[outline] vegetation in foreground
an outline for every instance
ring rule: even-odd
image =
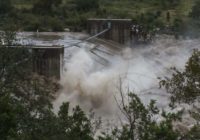
[[[72,113],[69,113],[69,103],[63,103],[57,115],[52,110],[52,106],[51,102],[53,98],[52,94],[55,92],[54,84],[47,79],[31,75],[31,60],[30,53],[27,49],[19,48],[8,48],[4,46],[0,46],[0,125],[0,136],[2,140],[85,140],[93,140],[96,131],[101,121],[94,120],[94,118],[87,115],[78,106],[73,109]],[[109,126],[113,133],[102,132],[102,135],[96,138],[100,140],[162,140],[200,140],[199,130],[200,132],[200,110],[199,106],[195,106],[195,102],[199,104],[200,86],[200,51],[195,49],[192,55],[186,64],[184,71],[180,71],[174,68],[174,72],[171,78],[166,78],[160,81],[161,87],[166,88],[167,92],[171,95],[171,107],[176,109],[176,105],[183,103],[188,104],[192,107],[192,110],[182,110],[176,113],[168,113],[164,111],[160,112],[155,105],[156,101],[152,101],[148,106],[144,106],[135,93],[127,93],[129,98],[127,105],[124,101],[126,94],[121,93],[121,101],[119,104],[119,108],[124,115],[127,121],[119,127],[112,130],[112,126]],[[196,120],[196,124],[191,128],[185,132],[175,128],[173,123],[180,121],[184,112],[188,113]],[[154,115],[161,113],[164,121],[157,122],[153,119]],[[9,40],[9,43],[14,43],[9,39],[12,35],[3,32],[1,35],[5,40]]]
[[[87,18],[131,18],[135,23],[140,24],[147,27],[148,30],[157,27],[161,29],[163,33],[196,37],[199,36],[200,27],[199,25],[199,21],[200,14],[199,10],[200,0],[133,0],[76,0],[11,0],[0,0],[0,29],[4,29],[8,25],[12,26],[15,30],[24,31],[64,31],[65,28],[69,28],[72,31],[83,31],[86,27],[86,22]]]

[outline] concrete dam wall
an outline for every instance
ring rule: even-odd
[[[110,30],[109,30],[103,34],[98,37],[108,40],[111,40],[117,42],[121,44],[126,44],[124,43],[130,42],[131,38],[131,34],[130,29],[131,31],[132,20],[130,19],[88,19],[87,28],[88,32],[90,35],[94,35],[108,28],[110,28]]]
[[[57,79],[60,79],[62,75],[63,69],[63,62],[64,48],[62,47],[56,46],[58,47],[34,47],[32,48],[33,58],[33,72],[38,73],[36,74],[42,75],[48,77],[53,77]]]

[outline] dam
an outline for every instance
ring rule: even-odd
[[[33,72],[38,74],[41,75],[52,78],[59,79],[62,77],[63,70],[64,48],[65,47],[59,46],[35,46],[33,47],[32,47],[33,65]]]
[[[130,19],[96,19],[90,18],[92,19],[88,19],[87,24],[87,30],[90,35],[94,35],[107,28],[111,29],[98,37],[108,40],[113,40],[111,41],[117,42],[121,44],[130,43],[131,37],[131,30],[132,20]]]
[[[25,45],[29,47],[28,48],[31,48],[33,56],[33,72],[47,77],[53,77],[59,80],[62,76],[64,67],[64,55],[65,49],[73,47],[81,47],[78,45],[84,42],[92,42],[93,44],[97,44],[97,40],[94,40],[98,38],[102,39],[100,44],[96,45],[96,47],[90,50],[90,52],[94,55],[95,55],[100,59],[104,61],[104,63],[107,63],[107,60],[102,56],[97,53],[97,51],[102,51],[100,52],[109,53],[102,50],[97,47],[97,46],[102,45],[102,41],[108,46],[115,46],[115,50],[121,48],[126,44],[126,45],[130,45],[131,41],[131,30],[132,20],[130,19],[88,19],[87,30],[89,36],[78,38],[77,39],[65,38],[62,39],[58,37],[57,36],[55,40],[53,38],[53,41],[57,40],[58,42],[57,43],[47,40],[46,42],[45,40],[41,42],[39,41],[42,37],[47,38],[51,38],[56,35],[51,35],[51,33],[38,33],[35,35],[37,41],[32,43],[30,46],[29,45]],[[63,33],[59,33],[61,38],[62,34]],[[29,37],[32,39],[33,35]],[[105,41],[113,41],[111,42],[107,42]],[[74,34],[72,33],[68,32],[70,33],[68,34]]]

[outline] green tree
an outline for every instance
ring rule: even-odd
[[[64,103],[60,108],[60,110],[58,114],[58,121],[61,127],[61,132],[63,131],[65,135],[65,138],[67,138],[71,140],[83,140],[81,139],[88,140],[93,140],[93,136],[91,123],[89,119],[86,117],[85,113],[81,110],[79,106],[75,107],[73,110],[73,114],[71,115],[69,115],[69,103]]]
[[[75,0],[76,9],[79,11],[84,11],[97,10],[99,7],[99,0],[83,0],[85,1],[81,0]]]
[[[200,102],[199,98],[200,96],[200,51],[197,49],[195,49],[192,55],[187,62],[185,66],[185,70],[181,71],[177,70],[176,68],[172,68],[172,69],[174,73],[173,73],[171,78],[166,78],[160,82],[161,87],[164,87],[167,91],[167,92],[171,94],[171,106],[174,107],[176,103],[177,104],[184,103],[190,104],[191,107],[192,105],[192,109],[188,112],[196,121],[196,125],[192,128],[190,130],[182,139],[185,140],[195,140],[200,139],[200,133],[199,135],[200,125],[200,108],[198,105]]]
[[[190,14],[190,16],[194,19],[200,19],[200,1],[198,0],[197,0],[194,5]]]
[[[62,2],[62,0],[44,0],[40,1],[42,0],[37,0],[34,5],[33,8],[33,12],[39,14],[48,14],[48,15],[52,14],[53,11],[52,10],[56,8],[58,8],[58,7]]]
[[[164,112],[163,113],[164,120],[158,123],[152,119],[153,116],[159,113],[158,109],[155,105],[156,102],[152,100],[148,106],[146,108],[140,100],[138,96],[132,93],[129,93],[128,97],[128,101],[129,100],[127,104],[125,104],[124,96],[123,95],[122,100],[119,107],[121,111],[124,115],[127,120],[127,123],[122,125],[122,128],[117,128],[113,130],[112,134],[105,134],[105,136],[101,137],[98,138],[101,140],[154,140],[158,139],[169,140],[178,140],[179,133],[173,130],[173,121],[178,118],[176,114],[168,114]]]
[[[3,14],[10,12],[11,8],[12,10],[12,5],[10,0],[0,0],[0,15]]]
[[[199,140],[200,138],[200,133],[199,135],[200,129],[200,125],[198,124],[199,125],[195,125],[182,139],[185,140]]]
[[[181,0],[160,0],[160,4],[163,8],[168,9],[172,9],[179,5],[180,1]]]
[[[171,94],[171,99],[172,103],[178,102],[181,103],[181,102],[192,103],[199,98],[200,94],[200,51],[199,51],[196,49],[195,49],[192,55],[189,59],[185,66],[185,70],[182,72],[176,69],[177,68],[172,68],[173,72],[172,78],[166,78],[160,82],[160,86],[166,88],[167,92]]]
[[[0,136],[2,140],[5,140],[10,137],[16,136],[17,128],[17,120],[18,116],[16,114],[20,113],[20,109],[19,105],[15,104],[15,106],[12,106],[12,102],[11,98],[7,95],[3,96],[1,94],[0,99]]]
[[[31,52],[27,48],[15,47],[10,47],[6,45],[2,46],[0,43],[0,136],[2,140],[8,140],[12,139],[17,140],[58,140],[56,139],[64,140],[68,139],[73,140],[93,140],[92,127],[90,121],[81,109],[77,106],[70,115],[69,113],[69,104],[67,103],[63,104],[57,116],[52,110],[52,106],[51,102],[53,98],[52,93],[54,93],[56,84],[53,83],[48,79],[42,77],[34,76],[31,69],[31,63],[32,56]],[[12,42],[12,35],[2,35],[3,38],[7,37],[8,42]]]

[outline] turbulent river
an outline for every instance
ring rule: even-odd
[[[17,38],[20,38],[22,44],[50,45],[62,45],[65,47],[64,62],[64,73],[61,78],[60,83],[62,86],[55,101],[53,103],[55,112],[57,112],[60,105],[64,102],[69,101],[72,107],[79,104],[84,111],[88,112],[92,109],[96,115],[102,117],[102,119],[107,120],[114,123],[119,122],[119,118],[123,118],[122,114],[117,106],[117,102],[120,102],[120,98],[119,93],[120,89],[125,95],[129,90],[135,93],[140,97],[144,104],[148,104],[151,99],[153,99],[157,101],[156,105],[161,109],[168,109],[169,97],[165,90],[159,88],[159,82],[158,77],[170,76],[171,74],[170,67],[176,67],[181,71],[184,67],[185,63],[191,54],[193,49],[198,48],[200,49],[200,42],[198,39],[194,40],[189,39],[179,40],[174,40],[172,37],[166,36],[159,37],[159,39],[150,45],[141,47],[142,46],[135,46],[131,48],[125,46],[121,49],[116,50],[115,48],[106,46],[103,44],[98,43],[82,42],[76,46],[71,45],[88,36],[80,33],[19,33]],[[185,124],[189,125],[192,120],[188,119],[187,114],[185,117]],[[186,105],[182,105],[177,109],[186,108],[188,107]],[[157,117],[158,121],[161,117]]]

